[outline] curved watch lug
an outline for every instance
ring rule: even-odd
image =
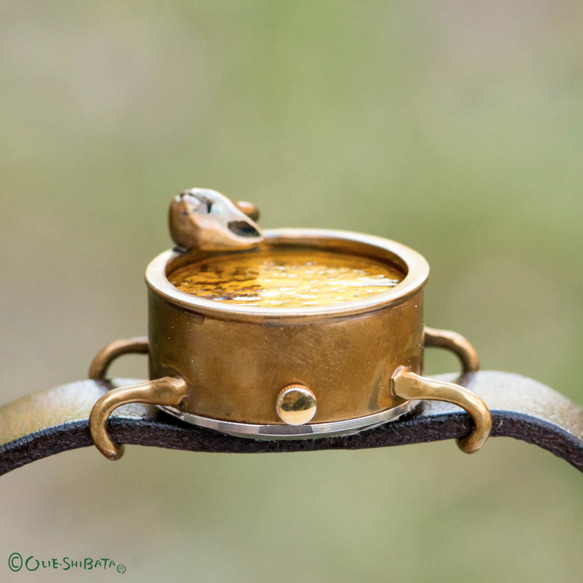
[[[442,348],[452,351],[458,357],[462,365],[462,374],[466,374],[471,372],[475,372],[479,370],[479,358],[475,350],[469,341],[459,333],[453,331],[430,328],[426,326],[424,329],[424,346]]]
[[[149,354],[149,342],[148,337],[142,337],[134,337],[126,339],[120,339],[110,343],[101,349],[94,358],[90,366],[89,373],[89,378],[95,380],[105,380],[107,371],[111,363],[120,356],[127,354]]]
[[[106,393],[97,400],[92,408],[89,418],[89,425],[93,441],[101,453],[110,460],[117,460],[121,458],[124,452],[123,444],[117,443],[112,440],[106,428],[108,419],[114,410],[123,405],[134,403],[140,403],[169,406],[178,406],[187,396],[187,384],[182,378],[164,377],[128,386],[123,386],[112,390]]]
[[[395,372],[392,379],[392,387],[394,394],[408,400],[431,400],[444,401],[461,407],[471,416],[474,422],[474,427],[468,435],[457,439],[459,448],[466,453],[474,453],[482,447],[490,434],[492,423],[491,415],[484,401],[473,392],[457,384],[424,377],[411,372],[400,366]]]

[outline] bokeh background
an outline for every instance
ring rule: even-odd
[[[475,344],[485,369],[512,371],[538,379],[583,404],[581,380],[583,343],[583,4],[572,0],[434,2],[342,1],[166,1],[85,2],[9,0],[0,5],[0,354],[3,402],[45,388],[84,378],[95,351],[113,339],[146,333],[145,265],[170,245],[165,218],[170,197],[190,186],[210,187],[261,206],[263,226],[327,227],[366,232],[399,240],[424,254],[433,270],[426,292],[426,323],[462,332]],[[277,582],[400,581],[580,581],[583,567],[583,477],[549,453],[510,439],[494,439],[474,457],[461,454],[453,442],[371,451],[247,456],[188,453],[129,447],[122,462],[110,463],[92,449],[63,453],[0,478],[0,580],[5,581],[107,581],[118,573],[9,573],[6,558],[15,551],[40,557],[108,557],[127,564],[126,581]],[[425,366],[429,374],[457,369],[454,357],[429,350]],[[146,376],[144,357],[127,357],[113,368],[117,376]]]

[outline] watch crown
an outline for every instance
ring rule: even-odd
[[[310,389],[305,386],[298,384],[293,384],[285,387],[278,395],[276,405],[276,412],[280,419],[286,424],[296,426],[305,424],[312,420],[316,412],[317,407],[316,402],[316,398]]]

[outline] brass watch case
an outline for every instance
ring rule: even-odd
[[[124,402],[141,401],[153,403],[185,421],[233,435],[258,439],[297,439],[341,435],[373,427],[411,411],[420,399],[443,399],[464,407],[472,416],[477,427],[460,445],[465,452],[475,451],[483,444],[490,430],[490,414],[481,400],[458,384],[431,381],[422,377],[424,346],[440,346],[451,349],[461,357],[464,371],[477,370],[479,361],[471,345],[458,334],[423,328],[423,289],[429,274],[429,265],[420,254],[399,243],[379,237],[343,231],[303,229],[278,229],[263,231],[263,242],[253,250],[238,251],[168,250],[154,259],[145,271],[149,293],[149,339],[120,341],[105,348],[95,359],[90,374],[92,378],[102,378],[112,359],[126,352],[148,352],[152,388],[149,394],[148,385],[115,389],[95,405],[91,426],[96,444],[107,457],[118,459],[122,448],[112,442],[103,427],[110,412]],[[213,254],[262,252],[281,249],[315,249],[368,257],[396,266],[404,275],[402,281],[390,290],[361,299],[320,306],[283,308],[240,305],[205,299],[180,291],[169,282],[168,275],[177,268]],[[310,393],[310,421],[299,425],[284,422],[278,399],[284,389],[293,385]]]

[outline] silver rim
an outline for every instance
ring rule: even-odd
[[[366,429],[370,429],[396,419],[409,412],[417,405],[418,401],[408,401],[400,405],[371,415],[346,420],[324,423],[309,424],[302,426],[294,426],[279,424],[267,424],[263,425],[242,423],[214,419],[180,411],[171,407],[159,406],[159,408],[184,421],[201,427],[237,437],[267,440],[271,439],[284,440],[319,438],[352,434]]]

